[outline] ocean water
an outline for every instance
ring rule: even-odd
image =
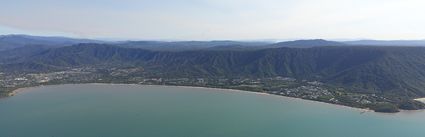
[[[316,102],[270,95],[263,95],[247,92],[242,92],[214,89],[178,87],[159,86],[81,84],[83,85],[67,85],[49,86],[27,89],[13,97],[0,99],[0,137],[421,137],[425,136],[425,111],[404,112],[395,114],[386,114],[370,112],[362,113],[362,110]]]

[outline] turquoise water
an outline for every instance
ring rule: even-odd
[[[51,86],[28,89],[13,97],[0,100],[0,137],[110,137],[237,137],[420,137],[425,136],[425,112],[406,112],[394,114],[384,114],[369,112],[361,114],[360,110],[345,107],[290,98],[268,95],[259,95],[247,92],[232,92],[224,90],[196,88],[149,86],[125,85],[101,85],[87,84],[85,85],[69,85]]]

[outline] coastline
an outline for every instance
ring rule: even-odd
[[[34,86],[36,87],[27,87],[19,88],[14,90],[7,94],[9,95],[6,97],[11,97],[16,95],[20,93],[21,92],[26,91],[24,90],[35,88],[39,86]]]
[[[340,105],[340,104],[332,104],[332,103],[320,102],[320,101],[308,100],[308,99],[296,98],[297,97],[281,96],[281,95],[269,94],[269,93],[261,93],[261,92],[247,91],[247,90],[238,90],[238,89],[225,89],[225,88],[196,87],[197,86],[143,85],[143,86],[166,86],[166,87],[182,87],[182,88],[200,88],[200,89],[214,89],[214,90],[222,90],[223,91],[229,92],[242,92],[242,93],[248,93],[248,94],[264,95],[264,96],[273,96],[273,97],[279,97],[284,99],[301,100],[301,101],[307,101],[311,103],[330,104],[338,107],[341,107],[346,109],[353,109],[353,110],[356,110],[362,113],[365,113],[365,112],[374,112],[373,110],[363,108],[350,107],[350,106]],[[378,112],[375,112],[375,113],[378,113]]]
[[[296,100],[307,101],[311,103],[315,103],[333,105],[341,108],[355,110],[362,114],[367,112],[371,112],[378,113],[380,112],[374,112],[373,110],[364,108],[359,108],[347,106],[339,104],[334,104],[330,103],[311,100],[293,97],[277,95],[273,94],[243,90],[234,89],[218,88],[210,87],[190,86],[169,85],[153,85],[133,84],[112,83],[82,83],[78,84],[62,84],[46,85],[42,85],[30,87],[24,87],[16,89],[9,93],[9,97],[12,97],[23,92],[28,92],[30,89],[43,87],[47,86],[51,86],[72,85],[120,85],[127,86],[125,85],[136,86],[142,86],[163,87],[177,87],[181,88],[200,89],[212,89],[220,91],[229,92],[236,92],[249,94],[253,94],[267,96],[280,97],[280,98]],[[418,110],[403,110],[399,112],[409,112],[416,111]]]
[[[210,87],[192,86],[170,85],[154,85],[134,84],[112,83],[81,83],[75,84],[69,83],[71,84],[63,84],[41,85],[29,87],[26,87],[18,88],[9,93],[9,96],[8,96],[4,98],[12,97],[19,94],[23,92],[26,92],[31,89],[36,88],[48,86],[52,86],[71,85],[120,85],[143,86],[164,87],[173,87],[203,89],[211,89],[223,91],[228,92],[239,92],[243,93],[261,95],[268,96],[281,97],[281,98],[297,100],[306,101],[312,103],[326,104],[336,106],[341,108],[354,110],[360,112],[358,113],[363,114],[367,112],[371,112],[379,114],[390,115],[401,114],[405,114],[421,112],[425,112],[425,109],[413,110],[405,110],[399,109],[399,112],[393,113],[389,113],[375,112],[374,110],[366,108],[360,108],[343,105],[317,101],[313,100],[304,99],[295,97],[284,96],[266,93],[252,91],[235,89],[219,88]],[[425,98],[417,98],[413,100],[419,101],[425,103]]]
[[[9,96],[7,97],[12,97],[23,92],[28,92],[26,91],[34,88],[37,88],[46,86],[50,86],[48,85],[37,85],[39,86],[27,87],[18,88],[12,91],[8,94]],[[61,84],[64,85],[66,84]]]

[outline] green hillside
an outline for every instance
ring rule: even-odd
[[[349,46],[318,47],[310,48],[280,48],[240,51],[228,50],[207,50],[174,52],[164,51],[151,51],[142,49],[126,48],[110,45],[88,44],[82,44],[74,46],[50,49],[4,63],[0,66],[6,71],[13,72],[41,72],[65,70],[70,68],[83,67],[142,67],[146,76],[151,76],[171,78],[191,77],[222,78],[263,78],[280,76],[294,78],[299,80],[320,81],[331,87],[338,88],[344,88],[346,92],[366,94],[376,94],[389,99],[391,103],[401,104],[417,104],[417,102],[412,102],[411,99],[425,96],[425,52],[425,48],[419,47],[383,47]],[[413,107],[410,105],[405,108]]]

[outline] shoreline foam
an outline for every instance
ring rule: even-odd
[[[417,99],[413,99],[420,102],[425,103],[425,98],[415,98]]]

